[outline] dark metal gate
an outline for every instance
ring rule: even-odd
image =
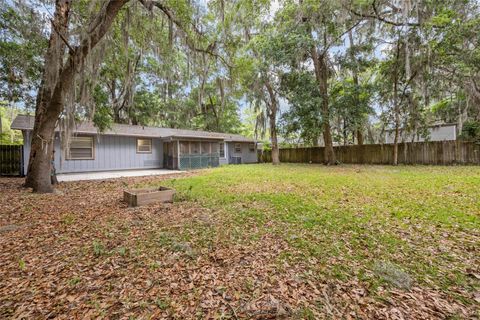
[[[163,145],[163,167],[167,169],[172,169],[170,170],[178,169],[178,149],[177,142],[175,141],[173,142],[164,142]]]
[[[0,145],[0,175],[17,176],[23,176],[24,174],[23,170],[24,166],[23,151],[23,145]]]

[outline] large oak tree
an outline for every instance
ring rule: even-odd
[[[74,26],[83,30],[80,35],[70,36],[72,29],[71,20],[73,1],[69,0],[55,0],[55,13],[51,21],[51,28],[48,46],[45,57],[42,80],[37,95],[34,126],[32,136],[32,144],[25,187],[33,187],[34,192],[48,193],[53,191],[50,174],[51,170],[51,160],[53,155],[55,130],[67,103],[73,103],[72,90],[74,93],[76,82],[84,70],[87,59],[92,52],[109,30],[114,20],[122,8],[127,4],[130,0],[111,0],[97,3],[92,2],[92,17],[86,25]],[[196,46],[195,41],[188,35],[192,29],[194,33],[201,34],[192,21],[185,22],[185,17],[178,17],[173,9],[169,7],[168,2],[156,1],[138,0],[146,10],[152,11],[155,7],[174,25],[183,31],[185,42],[195,51],[210,52]],[[177,5],[181,8],[189,6],[189,1],[183,1]],[[85,81],[81,77],[80,82]]]

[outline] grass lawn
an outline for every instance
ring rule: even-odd
[[[169,178],[150,177],[122,179],[100,182],[63,183],[56,195],[36,195],[19,188],[21,181],[17,179],[0,179],[0,317],[76,317],[189,318],[258,319],[283,318],[306,319],[329,318],[479,318],[480,296],[480,167],[426,167],[350,166],[328,167],[317,165],[284,164],[277,166],[259,164],[221,167]],[[123,187],[172,186],[178,191],[175,204],[159,204],[131,209],[120,201]]]

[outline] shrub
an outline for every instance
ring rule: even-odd
[[[464,123],[461,135],[462,138],[469,141],[480,142],[480,121],[477,121],[471,120]]]

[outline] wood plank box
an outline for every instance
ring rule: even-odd
[[[175,190],[165,187],[161,187],[157,189],[142,189],[124,190],[124,201],[131,207],[141,206],[155,202],[173,202],[173,197],[175,193]]]

